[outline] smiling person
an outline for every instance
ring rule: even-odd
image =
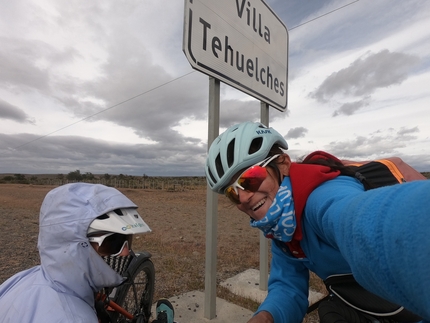
[[[227,196],[238,209],[249,216],[251,226],[262,230],[266,237],[272,240],[272,256],[267,297],[248,323],[261,323],[266,322],[285,323],[302,322],[308,307],[309,269],[324,280],[333,275],[352,274],[357,282],[374,296],[405,307],[402,312],[409,321],[419,321],[423,317],[430,321],[430,195],[430,181],[418,181],[367,190],[371,183],[334,157],[316,161],[310,159],[304,163],[293,163],[287,153],[288,145],[284,138],[275,130],[258,123],[247,122],[230,127],[214,140],[209,149],[205,170],[208,184],[213,191]],[[343,314],[336,318],[336,322],[369,322],[376,319],[355,310],[334,298],[329,301],[321,303],[319,311],[321,321],[328,320],[326,313],[333,310]]]
[[[120,286],[124,279],[122,275],[132,258],[129,252],[132,244],[132,235],[146,233],[151,231],[136,210],[137,206],[118,190],[102,185],[94,184],[76,183],[64,185],[54,189],[47,194],[42,204],[40,213],[38,245],[41,263],[40,265],[16,274],[0,285],[0,322],[40,323],[45,322],[91,322],[98,323],[95,305],[95,293],[106,287]]]

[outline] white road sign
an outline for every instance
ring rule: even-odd
[[[183,50],[192,67],[204,73],[214,77],[282,111],[286,110],[287,104],[288,58],[288,31],[284,24],[263,0],[185,0],[185,10],[183,44]]]

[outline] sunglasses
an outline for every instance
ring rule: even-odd
[[[127,235],[116,233],[109,233],[99,236],[92,236],[88,237],[90,242],[97,243],[99,247],[97,251],[101,254],[106,255],[115,256],[120,255],[126,245],[131,249],[132,235]]]
[[[275,159],[281,155],[277,154],[278,155],[271,156],[256,164],[248,168],[238,177],[236,181],[225,189],[224,193],[232,202],[236,204],[240,204],[238,188],[244,191],[257,192],[262,183],[267,177],[267,171],[266,166]]]

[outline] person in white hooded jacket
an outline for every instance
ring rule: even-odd
[[[112,256],[123,257],[122,264],[126,264],[131,256],[128,253],[133,235],[152,231],[136,211],[137,206],[123,194],[114,188],[96,184],[77,183],[64,185],[54,189],[47,194],[42,204],[40,213],[38,246],[40,257],[40,265],[18,273],[7,280],[0,286],[0,323],[18,322],[22,323],[71,322],[98,323],[95,307],[95,293],[103,288],[121,285],[124,279],[121,275],[123,268],[113,268],[108,263]]]

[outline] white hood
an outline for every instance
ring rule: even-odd
[[[38,247],[41,259],[41,267],[47,279],[54,284],[53,288],[65,293],[74,295],[84,300],[90,304],[93,302],[92,293],[97,291],[104,287],[118,286],[124,279],[106,264],[91,246],[87,237],[87,231],[90,224],[95,218],[109,211],[120,208],[137,207],[133,202],[116,189],[105,186],[81,183],[74,183],[61,186],[49,192],[43,202],[40,214],[40,227],[38,243]]]

